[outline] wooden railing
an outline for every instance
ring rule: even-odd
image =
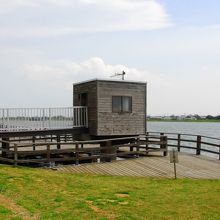
[[[60,142],[52,142],[57,138],[52,136],[52,141],[49,142],[44,139],[40,139],[35,138],[35,143],[32,139],[28,139],[33,143],[23,143],[19,144],[17,139],[12,140],[8,141],[0,141],[1,145],[0,150],[2,151],[2,155],[0,157],[0,161],[15,165],[20,164],[29,164],[34,163],[39,164],[63,162],[69,162],[73,163],[78,164],[82,161],[87,162],[108,162],[117,158],[115,157],[121,157],[125,158],[130,157],[138,157],[141,155],[146,155],[150,152],[161,151],[165,157],[167,154],[167,136],[150,135],[152,136],[135,136],[123,138],[105,139],[101,140],[79,141],[71,141],[71,135],[61,136]],[[44,137],[50,139],[51,137]],[[38,141],[44,141],[41,143]]]
[[[185,134],[175,133],[151,132],[147,132],[147,135],[163,135],[167,136],[167,144],[168,148],[176,148],[179,152],[185,149],[189,152],[192,152],[198,155],[204,154],[213,157],[218,157],[219,161],[220,159],[220,138],[211,137],[200,135]]]

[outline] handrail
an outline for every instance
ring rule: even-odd
[[[17,131],[30,131],[50,129],[71,128],[75,128],[88,127],[88,114],[86,106],[73,106],[75,107],[70,107],[48,108],[0,108],[0,132]]]
[[[179,151],[184,148],[187,149],[191,149],[196,151],[196,155],[200,155],[202,151],[203,152],[204,152],[216,155],[216,154],[219,155],[219,161],[220,159],[220,138],[211,137],[203,135],[198,135],[182,133],[164,132],[149,132],[151,131],[147,132],[148,135],[152,134],[156,134],[165,135],[167,136],[168,146],[169,147],[173,147],[178,149],[178,151]],[[187,139],[187,137],[194,137],[194,139]],[[207,147],[212,147],[212,149],[207,149]],[[218,143],[214,143],[214,141],[218,141]],[[176,137],[173,137],[173,135],[176,135]],[[195,144],[195,146],[192,146],[192,144]],[[182,144],[184,141],[184,145]],[[171,136],[172,134],[172,138]]]
[[[220,142],[220,138],[212,137],[203,135],[195,134],[182,133],[168,132],[163,132],[151,131],[146,133],[155,134],[161,134],[162,133],[168,135],[178,135],[179,134],[185,136],[193,136],[191,137],[200,136],[206,138],[212,139],[215,140],[219,140]]]
[[[66,145],[85,144],[97,144],[106,142],[111,141],[131,140],[133,139],[134,140],[138,138],[140,139],[143,138],[152,138],[157,139],[161,137],[158,135],[151,135],[147,136],[145,135],[138,136],[140,135],[136,135],[134,136],[125,137],[117,138],[103,139],[97,140],[79,141],[57,142],[50,142],[34,143],[35,146],[43,146],[48,144],[51,145],[55,145],[59,144]],[[18,147],[32,147],[33,145],[33,143],[27,144],[17,144]],[[28,140],[27,138],[26,141]],[[31,140],[33,139],[28,139]],[[44,137],[43,139],[45,139]],[[47,139],[49,139],[48,137]],[[39,140],[41,140],[40,138]],[[12,147],[13,149],[13,146]]]
[[[7,157],[0,157],[0,160],[13,163],[15,165],[22,163],[32,162],[34,163],[49,162],[70,161],[74,162],[78,164],[80,160],[86,160],[101,159],[106,162],[111,160],[119,156],[127,157],[133,155],[133,156],[146,155],[152,151],[161,151],[165,157],[167,154],[167,140],[166,136],[155,135],[149,136],[144,135],[140,136],[134,136],[118,138],[103,139],[99,140],[82,141],[60,142],[45,142],[39,143],[35,142],[30,144],[23,144],[11,143],[12,145],[7,148],[1,146],[0,149]],[[34,148],[24,150],[19,148],[25,147],[32,147]],[[69,153],[69,157],[60,157],[60,155],[64,155]],[[66,147],[66,145],[70,145]]]

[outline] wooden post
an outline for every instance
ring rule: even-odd
[[[197,144],[196,155],[200,155],[201,153],[201,136],[197,136]]]
[[[59,144],[60,142],[60,135],[57,135],[57,140],[58,144],[57,145],[57,149],[61,149],[61,145]]]
[[[75,146],[76,152],[75,151],[76,160],[75,161],[76,165],[79,165],[79,145],[80,144],[76,143],[76,148]]]
[[[160,135],[162,136],[160,136],[160,140],[161,144],[160,142],[160,148],[164,150],[163,152],[163,156],[167,156],[167,136]]]
[[[130,144],[135,144],[136,143],[136,139],[132,139],[132,141],[130,141]],[[133,152],[134,151],[134,147],[132,146],[130,146],[130,152]]]
[[[137,141],[137,145],[136,150],[138,153],[137,152],[137,157],[139,157],[140,145],[140,138],[138,136]]]
[[[219,146],[219,153],[218,157],[219,157],[218,159],[220,160],[220,145]]]
[[[160,133],[160,148],[163,148],[163,141],[164,133]]]
[[[33,151],[37,150],[36,149],[35,143],[36,137],[34,135],[32,138],[33,147]]]
[[[47,144],[47,161],[50,162],[50,144]]]
[[[180,152],[181,144],[181,134],[178,134],[178,143],[177,144],[178,148],[178,152]]]
[[[146,137],[146,154],[148,154],[148,143],[149,139],[147,135]],[[147,131],[147,133],[148,133],[148,132]]]
[[[167,136],[164,136],[163,138],[163,142],[164,142],[163,146],[165,150],[163,154],[163,156],[167,156],[167,150],[168,152],[167,145]]]
[[[18,149],[17,144],[14,144],[14,166],[17,166],[18,158],[18,154],[17,153]]]
[[[2,148],[8,150],[10,150],[9,138],[2,138],[2,142],[3,140],[2,144]],[[2,151],[2,157],[7,157],[8,154],[6,153],[8,152]]]
[[[220,144],[219,146],[219,161],[220,159]]]
[[[113,159],[116,159],[116,153],[114,158],[111,157],[113,156],[108,157],[107,155],[109,154],[113,154],[115,152],[114,150],[116,149],[112,149],[112,143],[111,141],[107,141],[105,142],[101,142],[100,147],[102,148],[101,150],[101,154],[105,157],[101,157],[100,161],[103,162],[111,162],[112,158]]]

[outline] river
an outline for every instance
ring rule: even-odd
[[[167,132],[174,133],[184,133],[191,134],[208,136],[213,137],[220,138],[220,123],[216,122],[147,122],[147,131],[154,132],[152,131],[160,132],[164,132],[169,133]]]

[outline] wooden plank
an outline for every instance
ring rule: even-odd
[[[164,177],[173,178],[173,166],[166,157],[160,157],[149,157],[134,159],[113,162],[109,163],[93,164],[86,164],[79,167],[74,167],[74,169],[67,168],[63,171],[63,167],[58,168],[58,172],[77,172],[95,174],[125,176],[145,176]],[[218,160],[212,159],[202,156],[192,156],[184,153],[180,153],[179,156],[180,163],[177,166],[177,174],[178,178],[192,178],[199,179],[197,178],[208,179],[220,179],[220,163]]]

